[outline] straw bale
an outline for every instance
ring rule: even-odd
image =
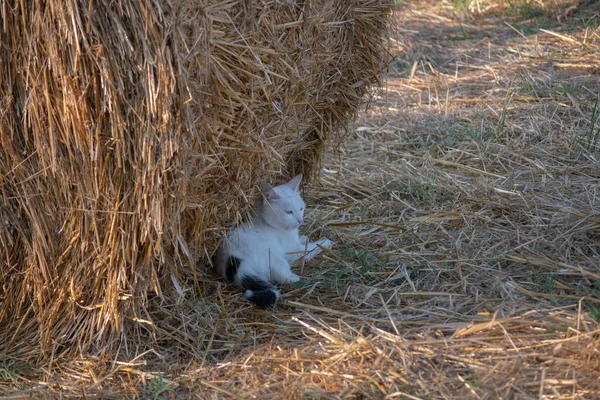
[[[149,293],[160,295],[172,286],[170,278],[194,276],[197,259],[208,260],[223,229],[241,218],[259,184],[293,173],[315,174],[325,140],[338,134],[357,111],[385,66],[386,53],[382,39],[391,5],[389,0],[244,1],[175,0],[127,2],[67,0],[3,1],[0,40],[0,277],[0,352],[27,358],[53,356],[116,347],[154,328],[146,306]]]

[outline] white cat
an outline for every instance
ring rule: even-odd
[[[244,291],[246,298],[262,308],[273,305],[281,294],[274,284],[292,283],[298,281],[299,277],[291,271],[291,264],[303,256],[307,262],[321,252],[321,248],[331,248],[332,242],[326,238],[312,243],[304,236],[299,236],[298,229],[304,221],[303,217],[305,205],[299,193],[299,189],[302,175],[300,174],[287,183],[273,188],[269,184],[263,190],[263,197],[257,203],[251,220],[230,232],[226,241],[220,247],[215,258],[215,266],[220,275],[230,283],[234,283]]]

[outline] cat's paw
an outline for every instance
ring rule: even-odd
[[[332,248],[333,244],[334,244],[331,240],[323,238],[316,242],[317,245],[324,248],[328,249]]]
[[[299,281],[300,279],[301,278],[297,275],[292,273],[293,274],[288,275],[286,279],[287,282],[285,283],[294,283]]]

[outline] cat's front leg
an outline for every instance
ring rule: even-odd
[[[330,240],[326,238],[323,238],[314,243],[323,248],[329,249],[333,246],[333,242]]]
[[[323,238],[315,242],[308,243],[306,251],[305,260],[309,261],[321,252],[321,248],[326,248],[328,249],[332,247],[333,243],[330,239]]]
[[[310,251],[311,247],[306,248],[310,245],[309,240],[307,236],[298,236],[294,241],[293,239],[291,244],[287,246],[288,250],[286,253],[286,258],[290,264],[293,263],[302,258]]]

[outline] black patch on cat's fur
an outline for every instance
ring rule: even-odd
[[[227,262],[226,267],[226,277],[228,281],[228,282],[233,283],[238,270],[239,265],[242,261],[236,257],[232,256],[230,256]]]
[[[252,294],[248,299],[258,307],[263,309],[273,305],[278,300],[278,292],[274,285],[268,282],[254,276],[245,276],[240,281],[241,286],[244,291],[251,290]]]
[[[251,290],[257,292],[265,291],[271,289],[275,289],[274,285],[270,283],[255,276],[244,276],[241,280],[241,285],[243,290]]]

